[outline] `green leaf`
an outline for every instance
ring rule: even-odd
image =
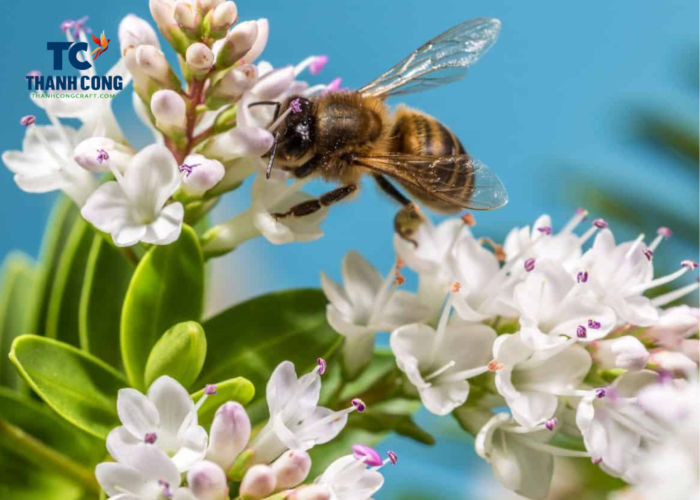
[[[57,339],[75,346],[80,346],[79,325],[79,316],[80,300],[88,257],[94,234],[92,228],[84,219],[80,218],[75,223],[66,242],[58,264],[51,292],[45,330],[46,336]]]
[[[84,489],[78,485],[60,475],[39,470],[37,466],[9,449],[0,448],[0,498],[15,500],[82,500],[86,498]]]
[[[226,402],[231,401],[237,402],[244,406],[248,404],[253,398],[255,394],[255,389],[252,383],[243,377],[238,377],[216,384],[218,393],[208,396],[206,400],[202,405],[198,412],[198,420],[199,424],[208,429],[212,422],[217,409]],[[192,399],[197,403],[204,394],[204,389],[192,394]]]
[[[154,246],[141,260],[133,276],[128,289],[123,308],[120,334],[122,358],[126,372],[132,385],[141,390],[145,389],[144,375],[148,356],[161,335],[173,325],[186,321],[199,321],[203,310],[204,282],[204,266],[202,254],[197,237],[191,228],[184,226],[180,237],[176,242],[166,246]]]
[[[51,339],[30,335],[25,335],[17,338],[12,346],[10,357],[32,389],[54,410],[67,421],[95,436],[105,438],[110,430],[119,425],[116,409],[117,390],[128,386],[127,382],[119,372],[100,360],[67,344]]]
[[[27,331],[38,334],[45,334],[45,329],[49,306],[49,299],[58,267],[60,257],[74,223],[79,214],[78,209],[69,198],[63,196],[57,201],[47,224],[47,229],[43,239],[40,260],[40,268],[36,292],[33,302],[31,315],[32,319]]]
[[[6,258],[2,266],[0,282],[0,384],[15,389],[23,389],[23,381],[9,361],[8,356],[12,342],[18,336],[25,333],[31,320],[30,311],[26,305],[31,302],[36,276],[35,265],[30,258],[21,253],[11,253]]]
[[[88,259],[80,300],[79,320],[80,344],[82,348],[118,369],[122,366],[119,338],[122,306],[134,269],[132,264],[121,251],[113,246],[102,235],[96,235],[93,240]]]
[[[160,376],[167,375],[173,378],[186,388],[189,388],[199,375],[205,360],[207,348],[206,336],[201,326],[197,322],[191,321],[178,324],[169,329],[158,341],[150,353],[146,366],[145,375],[145,385],[149,386]]]
[[[206,321],[203,326],[207,333],[208,351],[206,362],[197,383],[201,386],[232,375],[244,376],[254,384],[258,402],[262,403],[268,378],[279,363],[288,360],[294,363],[298,374],[302,374],[315,366],[317,357],[329,358],[337,349],[343,340],[326,322],[326,297],[320,290],[300,289],[265,295],[237,305]]]
[[[16,426],[20,427],[23,431],[66,456],[82,464],[92,466],[99,462],[105,456],[104,443],[67,422],[47,407],[35,400],[4,388],[0,388],[0,408],[2,408],[2,419]]]

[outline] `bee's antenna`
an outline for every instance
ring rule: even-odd
[[[282,113],[279,117],[275,119],[271,125],[269,126],[267,130],[271,132],[277,129],[287,116],[288,115],[292,112],[292,108],[288,108],[287,110]]]
[[[274,136],[274,140],[270,156],[268,165],[266,171],[266,178],[269,179],[271,174],[276,154],[277,147],[278,145],[280,132],[276,132]]]

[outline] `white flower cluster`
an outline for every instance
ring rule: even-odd
[[[268,424],[251,439],[251,422],[243,406],[233,400],[222,404],[216,412],[209,434],[198,423],[198,412],[208,397],[216,397],[216,386],[207,386],[196,405],[185,389],[174,379],[164,376],[156,380],[145,395],[134,389],[121,389],[118,394],[117,411],[123,425],[112,430],[107,439],[107,448],[115,462],[100,463],[96,469],[97,480],[111,499],[161,500],[166,497],[181,500],[229,500],[229,481],[239,483],[238,497],[249,500],[260,500],[275,495],[276,500],[367,500],[384,485],[380,468],[398,459],[391,451],[385,460],[374,449],[356,444],[351,454],[337,460],[310,485],[302,485],[310,471],[311,459],[307,451],[336,437],[346,424],[348,413],[365,411],[364,403],[356,398],[348,409],[337,411],[318,406],[325,361],[319,359],[319,367],[298,378],[292,363],[283,361],[274,371],[267,385],[267,399],[270,415]]]
[[[549,216],[541,216],[532,227],[513,228],[502,247],[486,238],[478,239],[470,231],[475,219],[470,214],[435,226],[428,222],[416,234],[417,246],[396,237],[397,262],[386,280],[358,254],[351,252],[343,259],[343,287],[322,275],[322,286],[329,300],[327,318],[336,331],[346,337],[344,362],[349,374],[357,373],[369,362],[376,332],[391,331],[390,345],[409,392],[418,396],[427,410],[439,416],[454,413],[463,426],[476,435],[476,452],[492,464],[495,475],[508,488],[531,499],[546,497],[553,472],[553,456],[588,457],[611,474],[641,485],[653,479],[645,472],[665,456],[667,468],[695,452],[692,464],[697,464],[697,367],[700,348],[697,340],[699,309],[686,307],[661,308],[698,288],[697,282],[649,299],[644,292],[668,284],[698,267],[694,261],[683,261],[678,271],[664,277],[653,277],[653,255],[662,240],[671,236],[669,228],[660,228],[657,237],[646,247],[643,236],[619,245],[604,220],[596,218],[581,236],[573,231],[588,217],[581,209],[562,230],[554,233]],[[418,294],[396,290],[405,280],[399,271],[405,264],[419,275]],[[698,492],[698,475],[689,471],[687,481],[676,486],[684,492],[672,498],[690,498]],[[563,446],[562,436],[580,439],[578,451]],[[583,246],[594,237],[593,244],[586,251]],[[504,406],[510,411],[493,413]],[[479,390],[470,398],[470,388]],[[680,418],[690,423],[682,428]]]
[[[100,231],[110,234],[117,246],[126,247],[140,243],[166,245],[178,239],[184,221],[194,223],[215,205],[218,198],[264,167],[261,157],[271,149],[274,108],[269,102],[282,102],[290,95],[308,96],[338,89],[340,80],[312,87],[296,78],[307,69],[316,76],[327,62],[327,56],[311,56],[300,63],[275,69],[266,61],[255,63],[267,44],[269,27],[266,19],[238,23],[236,3],[222,0],[150,0],[150,9],[160,31],[179,55],[185,86],[165,58],[157,34],[148,22],[130,13],[119,25],[120,59],[107,75],[123,77],[124,87],[133,81],[133,107],[139,117],[153,133],[154,143],[137,152],[130,146],[111,111],[111,100],[94,95],[80,98],[78,90],[32,97],[34,102],[45,111],[51,125],[38,125],[35,115],[27,115],[19,121],[27,128],[22,151],[7,151],[1,156],[22,191],[38,193],[61,190],[79,206],[83,217]],[[272,179],[255,181],[250,209],[206,234],[204,249],[208,255],[224,254],[249,238],[263,236],[275,244],[318,239],[322,234],[319,225],[327,213],[323,209],[312,217],[279,219],[272,215],[313,197],[301,191],[303,182],[292,182],[280,171]],[[60,25],[68,40],[87,42],[87,18]],[[84,125],[76,131],[60,119],[80,119]],[[94,60],[84,74],[95,76]],[[41,76],[36,71],[27,76]]]

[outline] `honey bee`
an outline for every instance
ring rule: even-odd
[[[424,219],[417,205],[407,198],[389,179],[396,181],[414,197],[431,209],[441,213],[451,213],[462,209],[489,210],[501,207],[507,203],[506,190],[498,177],[482,163],[469,155],[459,140],[448,128],[433,117],[416,110],[401,106],[392,115],[384,100],[389,97],[418,92],[437,87],[463,78],[469,68],[494,44],[500,30],[500,22],[495,19],[475,19],[458,25],[424,44],[382,75],[356,91],[335,91],[311,97],[293,96],[282,102],[259,102],[250,105],[275,104],[277,109],[270,130],[275,131],[275,141],[269,153],[267,177],[275,165],[289,172],[295,177],[319,176],[328,181],[336,182],[342,185],[316,199],[293,206],[287,212],[275,214],[276,218],[303,217],[355,194],[361,175],[371,174],[381,189],[403,206],[394,219],[395,231],[403,238],[416,244],[412,237]]]

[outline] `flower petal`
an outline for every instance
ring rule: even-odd
[[[205,457],[208,440],[207,433],[203,427],[197,425],[185,428],[184,432],[181,431],[182,436],[179,435],[180,447],[176,454],[171,458],[180,472],[185,472]]]
[[[177,240],[181,233],[184,217],[184,208],[181,203],[177,202],[168,205],[162,209],[158,218],[146,227],[145,233],[142,237],[142,242],[162,245],[167,245]]]
[[[99,463],[95,470],[95,476],[100,485],[109,496],[113,497],[126,491],[134,494],[135,497],[139,497],[146,485],[143,475],[133,467],[122,464],[121,463]]]
[[[107,436],[106,445],[108,451],[114,460],[118,462],[128,463],[129,461],[130,454],[133,453],[137,445],[143,443],[143,439],[145,434],[139,438],[135,437],[125,426],[121,426],[112,430]]]
[[[155,218],[169,198],[180,184],[180,176],[177,163],[171,152],[164,145],[154,144],[141,150],[134,158],[124,174],[123,188],[129,192],[129,199],[137,207],[137,211],[144,217],[148,216]]]
[[[140,226],[134,221],[130,202],[119,184],[115,181],[109,181],[99,187],[89,198],[81,210],[81,215],[89,222],[98,229],[105,232],[113,233],[125,226]]]
[[[194,411],[194,403],[188,393],[180,383],[168,376],[161,376],[151,385],[148,391],[148,397],[157,410],[160,416],[160,424],[159,428],[160,432],[164,432],[173,437],[178,436],[183,423],[187,418],[191,425],[196,425],[197,421]],[[194,418],[191,418],[191,414],[194,414]]]
[[[140,444],[131,456],[129,465],[141,473],[142,476],[148,481],[157,481],[161,480],[169,483],[170,488],[174,489],[180,485],[181,481],[180,473],[172,460],[161,450],[156,446],[145,444]]]
[[[118,390],[117,408],[117,412],[120,419],[128,431],[137,439],[143,439],[147,433],[155,432],[160,422],[159,412],[155,405],[145,396],[135,389],[127,388]]]
[[[382,284],[382,278],[378,271],[363,257],[358,253],[354,251],[349,251],[343,259],[342,268],[343,283],[347,294],[352,304],[356,315],[369,315],[373,309],[377,294]]]

